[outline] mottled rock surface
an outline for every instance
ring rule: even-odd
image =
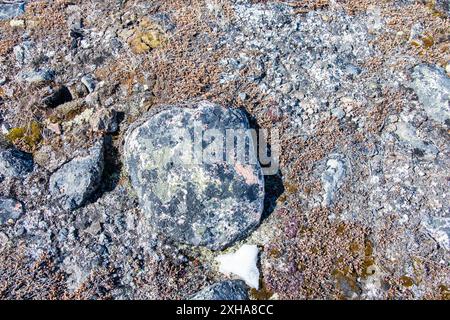
[[[23,3],[1,3],[0,6],[0,20],[4,20],[14,18],[21,15],[25,12],[25,4]]]
[[[229,281],[224,281],[214,284],[203,289],[190,298],[192,300],[248,300],[248,295],[246,286],[244,282],[239,280],[227,280]]]
[[[33,170],[33,160],[32,155],[13,148],[7,148],[0,151],[0,174],[9,177],[23,177],[28,174]]]
[[[445,124],[450,128],[450,79],[444,70],[435,66],[425,65],[419,65],[414,70],[413,75],[413,87],[419,98],[419,101],[424,105],[425,110],[429,117],[438,122]]]
[[[69,209],[74,209],[83,205],[98,187],[100,182],[103,170],[103,141],[96,143],[90,150],[88,156],[82,157],[78,157],[65,164],[50,177],[49,186],[49,190],[52,195],[60,201],[64,208]]]
[[[182,299],[225,279],[217,259],[249,244],[258,246],[259,290],[249,290],[250,299],[450,299],[449,191],[450,151],[448,128],[448,98],[450,69],[448,0],[329,0],[191,0],[103,0],[39,1],[3,0],[0,7],[2,13],[26,3],[24,14],[0,21],[0,131],[11,150],[25,152],[27,161],[1,152],[0,167],[13,174],[0,173],[0,196],[21,202],[26,213],[0,226],[0,299]],[[205,218],[205,211],[184,209],[181,189],[191,201],[212,193],[202,205],[230,205],[215,188],[197,191],[202,177],[218,176],[218,172],[198,166],[179,175],[185,184],[169,189],[178,176],[171,177],[172,169],[156,167],[162,180],[154,180],[153,170],[129,172],[129,133],[151,121],[148,113],[159,114],[158,106],[203,100],[246,111],[253,128],[279,129],[279,143],[269,145],[272,151],[280,147],[279,172],[264,177],[264,217],[240,215],[211,226],[220,210]],[[100,182],[97,164],[93,172],[78,169],[98,139],[104,139],[104,164]],[[172,142],[182,122],[163,121],[144,142]],[[70,91],[72,102],[54,95],[54,101],[46,100],[61,85]],[[232,246],[224,252],[209,250],[215,241]],[[158,158],[156,163],[167,163],[164,154],[153,153],[149,159]],[[55,187],[55,180],[70,188],[70,195]],[[143,187],[148,182],[157,186],[156,196]],[[231,200],[241,201],[245,193],[232,192]],[[187,212],[177,225],[172,213]],[[202,231],[206,231],[192,242],[194,232]],[[157,196],[168,202],[154,205]],[[248,177],[250,170],[236,170]],[[230,239],[242,234],[241,242]],[[242,183],[239,176],[229,178]]]
[[[222,153],[217,162],[206,160],[206,150],[214,148],[214,144],[225,144],[225,138],[221,141],[207,138],[205,132],[202,143],[196,144],[194,138],[196,128],[219,131],[225,136],[227,129],[250,129],[248,121],[243,111],[230,109],[206,102],[195,104],[164,107],[160,110],[147,115],[142,122],[132,128],[127,136],[125,144],[125,161],[132,185],[136,191],[142,208],[157,231],[179,242],[216,249],[220,249],[247,235],[249,231],[259,224],[263,208],[264,192],[264,180],[259,163],[225,163],[224,147],[218,151]],[[203,150],[203,158],[198,161],[194,160],[194,153],[198,144]],[[254,157],[253,141],[250,140],[247,150]]]
[[[18,219],[24,212],[23,204],[20,202],[16,200],[9,198],[1,197],[0,195],[0,225],[3,225],[8,223],[11,221],[15,222],[14,221]]]

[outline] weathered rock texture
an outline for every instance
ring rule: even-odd
[[[29,173],[33,170],[33,160],[32,155],[13,148],[9,148],[0,150],[0,175],[11,177],[23,177]]]
[[[236,162],[232,163],[225,162],[225,137],[227,129],[250,129],[248,121],[244,113],[239,110],[229,109],[206,102],[195,104],[163,107],[161,110],[151,113],[131,129],[125,140],[125,161],[132,185],[137,193],[141,206],[155,230],[179,242],[216,249],[221,249],[246,236],[248,232],[259,224],[263,208],[264,192],[264,180],[259,163]],[[206,150],[213,148],[218,143],[224,145],[219,151],[223,154],[216,164],[206,159]],[[216,130],[223,135],[222,141],[217,137],[210,142],[206,135],[207,130]],[[249,140],[247,149],[255,158],[254,140]],[[194,154],[199,146],[203,155],[202,159],[194,160]],[[200,133],[200,140],[193,140],[197,128],[205,131]]]
[[[216,258],[249,244],[259,247],[260,290],[250,289],[251,299],[450,299],[449,131],[449,0],[134,0],[0,1],[0,198],[21,202],[26,212],[18,214],[16,202],[4,200],[0,230],[0,299],[72,298],[77,299],[177,299],[190,297],[209,285],[228,279],[221,273]],[[274,176],[264,176],[264,214],[260,222],[261,177],[256,178],[254,202],[248,191],[252,190],[239,173],[249,177],[259,171],[233,167],[196,166],[191,170],[179,165],[172,168],[163,154],[137,152],[151,142],[167,146],[170,155],[177,148],[172,133],[182,127],[182,117],[192,111],[173,113],[172,123],[163,120],[157,106],[204,100],[245,110],[252,124],[265,129],[280,129],[280,171]],[[88,156],[97,140],[104,139],[103,171],[99,154]],[[241,112],[229,110],[217,113],[236,117],[229,124],[245,126]],[[211,251],[228,245],[236,246],[225,252]],[[231,181],[229,193],[217,188]],[[125,139],[140,132],[145,139]],[[235,211],[225,210],[239,203]]]
[[[247,300],[248,296],[247,289],[243,281],[235,280],[229,280],[214,284],[203,289],[192,297],[191,300]]]
[[[0,197],[0,225],[7,224],[5,223],[13,222],[19,218],[23,213],[24,211],[23,204],[16,200],[9,198]]]
[[[60,201],[64,208],[69,209],[75,209],[83,205],[98,187],[101,180],[103,169],[103,141],[96,143],[89,151],[89,155],[84,157],[78,157],[65,164],[50,177],[49,186],[50,193]]]

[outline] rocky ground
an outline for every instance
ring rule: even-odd
[[[449,131],[450,127],[450,5],[448,0],[279,0],[210,0],[2,1],[0,7],[0,297],[4,299],[225,299],[450,299]],[[196,113],[188,108],[199,105],[207,125],[213,122],[210,114],[223,114],[233,126],[280,130],[280,171],[262,178],[259,164],[250,168],[230,167],[217,172],[203,166],[190,170],[181,166],[169,172],[168,162],[139,158],[140,150],[152,150],[147,141],[171,146],[170,131],[185,125],[180,114]],[[246,279],[246,274],[226,275],[220,261],[243,261],[243,267],[255,262],[242,253],[244,247],[257,256],[258,285],[231,279]],[[216,189],[199,182],[203,176],[220,177]],[[188,208],[177,210],[183,190],[189,190]],[[166,109],[174,110],[171,122],[157,120]],[[156,165],[148,170],[140,162],[151,161]],[[220,193],[226,183],[230,193]]]

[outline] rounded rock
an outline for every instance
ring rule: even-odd
[[[151,225],[156,231],[177,242],[219,250],[244,237],[259,224],[263,209],[264,191],[264,177],[259,163],[256,159],[253,139],[248,138],[245,145],[246,161],[227,161],[225,137],[231,132],[249,132],[250,127],[247,117],[241,110],[226,108],[207,102],[162,107],[150,112],[140,121],[131,127],[125,139],[125,163],[132,185],[136,192],[142,209]],[[206,157],[207,154],[219,156],[213,161]],[[223,149],[215,149],[217,153],[210,151],[222,144]],[[199,162],[198,149],[203,156]]]

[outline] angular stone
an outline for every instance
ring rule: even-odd
[[[0,175],[3,175],[7,177],[23,177],[29,173],[33,171],[33,160],[32,155],[13,148],[7,148],[0,151]]]
[[[239,280],[227,280],[229,281],[224,281],[214,284],[203,289],[190,298],[192,300],[248,300],[248,294],[246,286],[244,282]]]
[[[84,205],[97,189],[101,180],[104,165],[103,160],[103,140],[95,144],[89,151],[89,155],[82,157],[78,157],[65,164],[50,177],[49,188],[51,194],[59,200],[64,208],[68,210],[72,210]]]
[[[205,135],[202,143],[198,144],[198,128],[216,130],[224,135],[227,129],[249,129],[249,122],[241,110],[229,109],[207,102],[195,104],[162,107],[150,113],[141,121],[130,128],[125,140],[125,163],[133,187],[137,193],[141,207],[147,216],[152,227],[157,231],[178,242],[199,246],[205,246],[214,250],[221,249],[244,237],[259,224],[263,208],[264,190],[264,179],[259,163],[252,164],[248,161],[244,162],[225,162],[221,152],[217,148],[218,161],[188,161],[197,151],[199,146],[204,155],[210,152],[212,148],[223,145],[221,139],[210,139]],[[247,146],[251,157],[255,157],[253,140],[249,138]],[[188,137],[180,138],[188,132]],[[186,150],[193,151],[190,156]]]
[[[8,223],[10,222],[8,221],[14,221],[18,219],[24,212],[23,204],[20,202],[10,198],[0,197],[0,225],[4,225]]]

